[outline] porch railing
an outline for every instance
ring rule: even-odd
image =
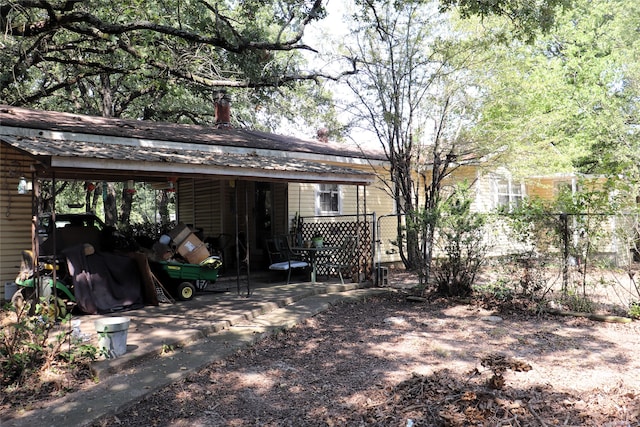
[[[356,252],[357,259],[351,273],[351,282],[360,282],[373,279],[373,250],[375,214],[345,215],[302,217],[292,230],[292,238],[294,243],[301,244],[305,241],[309,241],[315,236],[322,236],[324,245],[338,247],[342,245],[348,236],[356,236],[358,244]],[[337,276],[337,272],[331,270],[323,264],[331,264],[336,262],[338,254],[328,254],[326,262],[318,266],[318,276]]]

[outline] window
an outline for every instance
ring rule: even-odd
[[[514,181],[510,178],[506,177],[495,177],[493,181],[494,187],[494,200],[496,208],[505,207],[509,207],[511,208],[520,206],[524,196],[523,186],[522,183]]]
[[[564,181],[562,182],[554,182],[554,195],[557,197],[564,194],[571,194],[571,195],[575,193],[579,190],[578,186],[571,182]]]
[[[339,214],[340,212],[340,187],[336,184],[318,184],[316,191],[316,212],[318,215]]]

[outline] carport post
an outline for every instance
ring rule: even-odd
[[[238,193],[237,179],[234,186],[235,196],[235,225],[236,259],[237,292],[240,296],[240,249],[239,228]],[[245,184],[245,233],[246,241],[245,252],[246,252],[244,261],[246,261],[247,275],[247,297],[250,297],[250,264],[249,260],[250,254],[248,211],[249,207],[247,186]]]
[[[247,277],[247,297],[251,296],[250,295],[250,244],[249,231],[249,202],[248,197],[249,199],[247,188],[248,187],[245,183],[245,222],[246,254],[245,261],[246,259]]]
[[[52,229],[53,249],[53,258],[52,262],[53,266],[52,277],[53,294],[54,298],[54,303],[57,307],[57,289],[56,285],[57,281],[57,266],[56,262],[57,258],[56,225],[56,182],[55,171],[52,171],[52,209],[51,220],[53,225]],[[39,299],[40,295],[36,292],[36,294]],[[40,284],[38,279],[38,289]],[[36,258],[36,267],[38,262]]]
[[[32,222],[31,226],[32,240],[32,245],[31,245],[33,257],[32,261],[34,264],[32,267],[35,280],[34,281],[35,285],[34,287],[36,300],[39,300],[39,289],[40,277],[38,265],[40,247],[38,237],[38,225],[40,218],[40,195],[41,189],[39,183],[36,179],[36,172],[32,171]]]

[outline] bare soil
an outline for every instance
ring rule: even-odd
[[[403,285],[408,278],[396,274],[389,279],[396,289],[365,301],[339,304],[287,331],[268,337],[259,343],[155,393],[121,413],[95,422],[92,426],[400,426],[603,426],[607,427],[640,426],[640,322],[612,323],[549,314],[524,301],[496,304],[492,301],[458,301],[431,299],[425,302],[408,301]],[[90,379],[84,373],[59,371],[50,388],[40,393],[30,390],[27,401],[38,404],[69,392],[90,386]],[[0,401],[0,408],[6,415],[21,406],[6,393]],[[26,393],[15,393],[25,405]]]
[[[402,426],[640,426],[640,323],[612,323],[595,321],[580,317],[564,317],[537,312],[526,304],[519,303],[490,308],[486,304],[440,300],[409,302],[404,291],[395,289],[387,294],[360,302],[339,304],[292,329],[273,336],[152,395],[119,415],[98,421],[94,426]]]

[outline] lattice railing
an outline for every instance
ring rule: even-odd
[[[310,240],[315,236],[323,236],[323,245],[338,247],[342,246],[348,236],[356,236],[358,244],[350,277],[353,282],[368,280],[373,277],[373,258],[372,235],[373,229],[372,225],[373,215],[354,216],[312,217],[301,217],[301,233],[297,238],[304,242]],[[335,277],[339,274],[326,268],[326,264],[336,263],[340,256],[339,252],[329,252],[318,265],[318,277],[326,276]],[[349,281],[347,276],[344,271],[345,281]]]

